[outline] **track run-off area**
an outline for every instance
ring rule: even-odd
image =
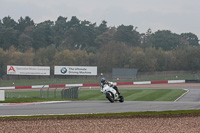
[[[1,117],[8,116],[19,116],[42,115],[53,115],[76,114],[84,114],[107,113],[112,113],[131,112],[135,112],[158,111],[181,110],[195,110],[200,109],[200,84],[198,83],[186,83],[172,84],[168,84],[162,83],[164,84],[157,84],[135,85],[125,85],[119,86],[119,89],[162,89],[160,88],[166,89],[164,88],[171,89],[186,89],[187,91],[185,94],[180,97],[175,101],[170,102],[140,101],[126,101],[126,97],[125,96],[125,101],[122,103],[119,102],[111,103],[108,101],[60,101],[42,102],[20,103],[4,103],[0,104],[0,115]]]

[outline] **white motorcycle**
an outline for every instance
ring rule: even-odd
[[[105,85],[104,86],[101,90],[101,92],[105,94],[107,99],[112,103],[115,101],[124,102],[124,97],[123,96],[119,96],[117,92],[114,88],[109,86],[107,84]]]

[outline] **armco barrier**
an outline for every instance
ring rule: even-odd
[[[16,86],[15,89],[27,89],[32,88],[32,86]]]
[[[167,81],[151,81],[151,84],[165,84],[163,83],[167,84],[169,82]]]
[[[86,83],[82,84],[69,84],[53,85],[43,85],[27,86],[21,86],[5,87],[0,87],[0,90],[15,89],[29,89],[44,88],[52,88],[67,87],[80,87],[95,86],[99,86],[99,83]],[[168,80],[164,81],[146,81],[130,82],[118,82],[113,84],[116,85],[137,85],[152,84],[166,84],[171,83],[169,84],[176,83],[200,83],[200,80],[196,80],[196,82],[195,82],[192,80]]]
[[[186,83],[186,80],[168,80],[169,85],[171,83]]]
[[[187,80],[184,82],[189,83],[200,83],[200,80]]]
[[[133,85],[133,82],[118,82],[117,85]]]
[[[65,87],[65,85],[49,85],[49,88],[58,88]]]
[[[82,86],[99,86],[99,83],[85,83],[87,84],[83,84]]]
[[[138,85],[151,84],[151,81],[142,81],[138,82],[133,82],[133,84]]]

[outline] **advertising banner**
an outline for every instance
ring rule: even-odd
[[[50,67],[48,66],[20,66],[8,65],[7,68],[7,74],[10,75],[50,75]]]
[[[55,66],[54,69],[54,75],[97,75],[97,68],[95,65],[94,67],[88,66]]]

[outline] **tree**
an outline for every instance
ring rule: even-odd
[[[96,37],[95,41],[97,48],[100,48],[101,45],[106,44],[111,41],[114,40],[114,36],[117,30],[115,27],[110,27],[109,29]]]
[[[53,27],[54,38],[54,42],[57,48],[58,46],[59,48],[59,46],[64,44],[65,42],[65,34],[69,27],[67,25],[67,17],[65,17],[59,16],[55,22],[55,25]]]
[[[135,68],[139,70],[140,71],[146,71],[145,68],[146,58],[145,60],[146,56],[144,52],[141,48],[137,47],[136,47],[133,49],[132,50],[130,57],[129,63],[131,68]]]
[[[33,40],[32,35],[33,29],[32,28],[34,27],[27,27],[26,29],[32,30],[27,32],[26,31],[21,34],[18,39],[19,45],[18,44],[17,49],[23,52],[24,52],[29,49],[33,47]]]
[[[5,64],[8,65],[19,65],[23,64],[23,53],[21,53],[21,52],[16,50],[16,49],[13,45],[7,50],[6,51],[6,57]]]
[[[93,23],[90,22],[85,20],[86,21],[81,21],[77,18],[74,16],[73,16],[70,21],[67,22],[68,31],[67,29],[64,35],[65,35],[63,41],[59,44],[58,49],[69,49],[73,50],[78,49],[83,49],[88,51],[91,52],[95,51],[95,43],[94,41],[96,37],[96,30],[95,32],[96,23],[91,24]]]
[[[51,45],[54,45],[54,36],[53,38],[54,34],[53,30],[54,22],[49,20],[38,24],[35,28],[33,33],[33,37],[34,41],[33,44],[33,48],[37,50],[37,49],[47,47]]]
[[[26,51],[25,52],[24,54],[23,52],[23,58],[22,56],[23,61],[23,65],[28,66],[32,66],[33,65],[33,61],[35,54],[33,48],[31,48]]]
[[[43,66],[41,65],[48,66],[53,66],[55,61],[54,62],[54,58],[57,52],[56,48],[53,46],[49,46],[45,48],[39,48],[36,52],[33,60],[33,64],[35,65],[39,65]]]
[[[16,28],[17,23],[9,16],[8,17],[4,17],[1,24],[0,25],[0,47],[4,49],[5,50],[10,49],[8,48],[12,45],[16,47],[17,47],[18,43],[18,40],[17,39],[19,35],[17,30],[15,30]]]
[[[157,50],[155,55],[156,55],[157,62],[156,65],[156,69],[154,70],[161,71],[174,70],[173,67],[174,69],[175,58],[172,52],[173,51],[164,51],[164,50],[160,48],[160,49]]]
[[[4,49],[5,50],[9,49],[9,47],[13,45],[13,46],[17,47],[18,43],[18,34],[19,36],[18,32],[11,27],[8,28],[3,25],[0,25],[0,47]]]
[[[188,54],[187,49],[189,48],[185,49],[176,49],[172,51],[173,54],[175,58],[175,61],[173,67],[174,65],[174,70],[187,70],[188,65],[187,56],[187,52]]]
[[[150,47],[152,47],[152,33],[151,29],[148,29],[146,33],[145,34],[141,34],[141,47],[145,48]]]
[[[21,32],[23,32],[26,28],[27,27],[29,26],[34,27],[35,25],[33,20],[31,20],[31,18],[27,16],[24,18],[20,17],[19,21],[18,19],[18,25],[17,23],[16,29],[20,31]]]
[[[97,34],[99,35],[107,31],[108,30],[107,23],[105,20],[103,21],[102,21],[100,25],[97,27],[98,33]]]
[[[140,43],[140,37],[139,32],[136,31],[137,28],[135,28],[131,25],[127,26],[121,25],[117,27],[117,32],[115,33],[114,38],[116,41],[123,42],[130,46],[138,46]]]
[[[68,65],[72,65],[72,67],[75,63],[75,58],[74,53],[69,50],[65,50],[58,52],[55,54],[54,61],[54,65],[64,65],[62,66]]]
[[[98,67],[101,72],[111,72],[112,70],[112,68],[124,68],[128,63],[128,57],[130,53],[128,51],[128,47],[123,43],[121,42],[111,41],[107,43],[103,45],[102,45],[98,53],[96,54],[97,62]]]
[[[15,29],[17,25],[17,23],[13,20],[15,19],[12,19],[9,15],[8,17],[4,17],[3,20],[2,25],[3,23],[3,26],[7,27],[5,28],[10,28]]]
[[[81,33],[77,36],[81,36],[80,37],[78,41],[80,43],[79,47],[81,44],[81,48],[87,51],[88,52],[94,52],[96,47],[95,40],[97,34],[96,31],[96,23],[92,23],[88,21],[84,20],[86,21],[81,21],[81,26],[79,32]]]
[[[89,65],[88,62],[88,55],[86,51],[80,50],[76,50],[72,51],[75,57],[75,60],[74,65],[79,66],[88,66]]]
[[[188,41],[189,45],[194,46],[199,46],[199,42],[198,38],[195,34],[191,33],[182,33],[181,36],[182,37],[186,40]]]
[[[145,62],[146,60],[145,65],[147,67],[143,68],[146,72],[147,71],[150,72],[158,70],[157,67],[158,69],[158,65],[157,50],[156,49],[151,47],[148,47],[144,49],[143,50],[145,54]]]
[[[5,72],[6,74],[6,69],[5,71],[6,67],[6,62],[5,64],[6,60],[6,53],[1,47],[0,50],[0,79],[1,77]]]
[[[167,30],[163,30],[161,31],[159,30],[153,34],[152,35],[152,46],[156,48],[157,49],[162,48],[164,50],[172,50],[178,47],[180,47],[180,42],[179,44],[180,38],[181,37],[177,34],[173,33],[170,32],[172,31]]]
[[[200,48],[198,47],[191,47],[187,49],[187,54],[186,52],[187,57],[186,55],[187,69],[189,70],[196,71],[200,69]]]

